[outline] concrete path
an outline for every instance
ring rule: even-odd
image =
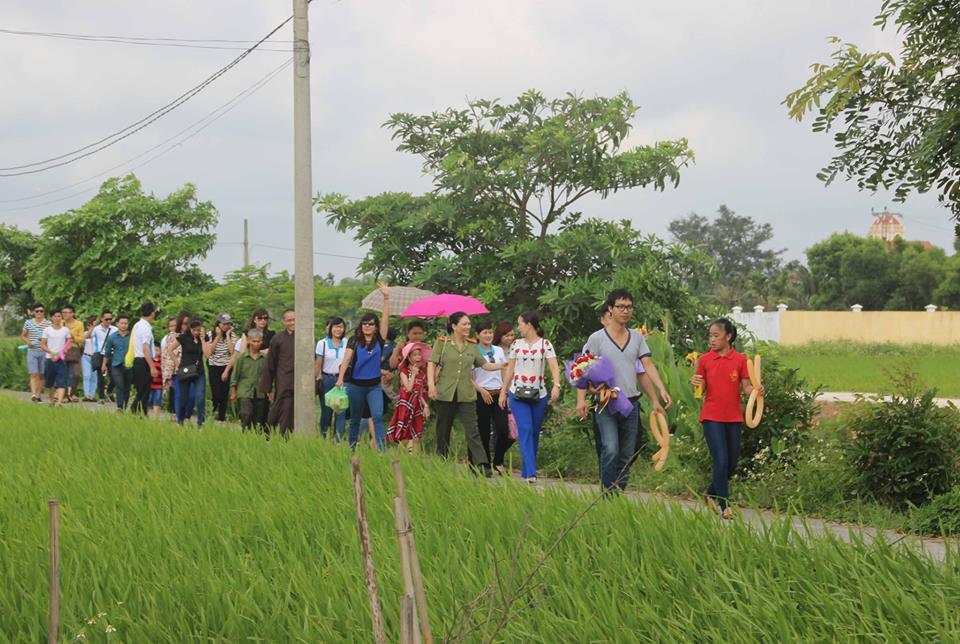
[[[845,543],[860,540],[868,544],[878,540],[904,547],[910,547],[934,561],[941,562],[946,558],[948,549],[956,553],[960,545],[957,540],[906,534],[891,530],[882,530],[859,524],[850,524],[826,521],[810,517],[790,516],[769,511],[737,507],[734,520],[745,521],[759,532],[773,523],[788,519],[798,535],[809,537],[820,537],[831,536]],[[630,490],[625,494],[639,503],[669,503],[687,512],[709,512],[703,503],[684,498]],[[598,485],[539,478],[534,488],[540,490],[556,486],[562,486],[584,497],[595,497],[599,491]],[[717,521],[728,523],[718,517]]]
[[[829,402],[852,403],[857,401],[858,397],[869,396],[875,396],[877,394],[849,392],[821,392],[816,399],[819,402]],[[934,401],[939,407],[946,407],[951,405],[960,408],[960,398],[935,398]],[[890,402],[891,396],[885,396],[883,400]]]
[[[934,561],[941,562],[946,558],[948,549],[956,552],[960,544],[956,540],[905,534],[890,530],[879,530],[865,525],[831,522],[809,517],[788,516],[770,511],[747,508],[737,508],[735,520],[743,521],[761,531],[768,525],[783,520],[789,520],[799,536],[816,537],[830,536],[847,543],[859,539],[866,543],[880,540],[903,547],[910,547]],[[688,499],[631,490],[626,495],[639,503],[668,503],[687,512],[708,512],[702,503]],[[576,494],[585,497],[595,497],[599,492],[598,484],[588,484],[556,479],[539,478],[532,490],[539,492],[551,487],[563,487]],[[95,411],[116,412],[116,406],[110,403],[103,405],[95,403],[72,403],[63,406]],[[29,393],[6,390],[0,390],[0,394],[17,398],[29,402]],[[829,393],[822,396],[850,396],[850,401],[836,400],[842,402],[852,401],[855,394],[839,394]],[[46,403],[36,405],[45,407]],[[162,418],[168,418],[165,412]],[[724,521],[718,517],[716,521]]]

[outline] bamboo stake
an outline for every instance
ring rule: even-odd
[[[403,583],[404,585],[404,595],[414,598],[414,587],[412,575],[408,535],[409,533],[408,529],[409,525],[404,512],[402,500],[398,497],[394,497],[393,501],[394,507],[395,525],[400,553],[400,559]],[[414,641],[419,644],[420,638],[420,629],[416,623],[414,626]]]
[[[430,625],[421,568],[415,542],[414,532],[406,494],[401,464],[399,460],[393,460],[393,466],[399,499],[402,501],[403,513],[406,524],[407,542],[409,547],[410,563],[410,569],[413,579],[416,604],[415,608],[418,612],[420,632],[425,644],[433,644],[432,633]]]
[[[415,623],[413,601],[412,597],[408,595],[401,596],[400,607],[401,626],[400,631],[400,644],[415,644]]]
[[[365,505],[359,458],[355,456],[352,459],[352,468],[358,520],[358,526],[365,567],[368,595],[370,600],[372,616],[373,633],[377,644],[386,644],[386,638],[383,617],[377,588],[376,575],[371,549]]]
[[[51,549],[50,556],[50,588],[48,644],[56,644],[59,639],[59,564],[60,560],[58,515],[59,501],[55,497],[48,500],[50,515],[50,545]]]

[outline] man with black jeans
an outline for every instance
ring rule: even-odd
[[[89,332],[93,345],[93,351],[92,364],[97,376],[97,392],[100,404],[105,404],[106,394],[112,394],[114,389],[114,383],[111,376],[109,386],[105,388],[106,374],[110,373],[110,365],[104,357],[107,342],[110,337],[118,332],[117,328],[112,324],[114,317],[112,312],[106,309],[101,312],[101,322]]]
[[[147,301],[140,308],[140,320],[134,325],[131,339],[133,343],[134,361],[132,371],[132,382],[137,391],[136,397],[131,410],[147,415],[152,381],[158,374],[152,359],[152,353],[154,349],[154,341],[152,323],[156,316],[156,306],[153,302]]]

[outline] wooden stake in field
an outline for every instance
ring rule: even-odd
[[[352,468],[360,538],[365,567],[365,571],[368,593],[371,605],[372,621],[375,641],[379,644],[386,644],[386,639],[382,612],[379,598],[374,564],[372,556],[365,505],[359,458],[355,456],[352,459]]]
[[[414,587],[411,569],[411,563],[408,536],[408,522],[404,512],[402,500],[398,497],[393,497],[394,507],[395,525],[398,542],[403,583],[405,596],[412,599],[414,595]],[[415,623],[411,642],[420,643],[419,629]],[[401,611],[401,620],[406,618]]]
[[[414,644],[417,640],[414,630],[416,622],[414,615],[413,598],[408,595],[401,596],[400,609],[401,626],[400,631],[400,644]]]
[[[433,644],[422,574],[415,542],[413,527],[407,498],[401,464],[399,460],[393,460],[393,466],[399,499],[401,500],[407,541],[410,559],[410,571],[413,579],[415,602],[415,607],[418,613],[420,631],[425,644]]]
[[[55,497],[48,500],[50,516],[50,543],[51,551],[49,621],[48,644],[56,644],[59,640],[59,563],[60,559],[59,546],[58,511],[60,502]]]

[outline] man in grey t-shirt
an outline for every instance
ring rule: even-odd
[[[658,400],[649,376],[645,373],[637,374],[637,363],[651,354],[642,333],[626,328],[633,314],[633,297],[626,289],[616,289],[609,294],[605,305],[610,314],[609,322],[604,328],[592,334],[584,347],[589,354],[608,357],[615,371],[616,384],[624,395],[630,398],[633,408],[629,416],[624,417],[608,409],[594,415],[600,435],[600,474],[602,489],[612,491],[625,489],[629,479],[629,467],[637,447],[639,426],[639,397],[638,384],[651,401],[655,413],[662,414],[663,409]],[[582,419],[586,419],[588,412],[585,390],[577,389],[577,414]]]

